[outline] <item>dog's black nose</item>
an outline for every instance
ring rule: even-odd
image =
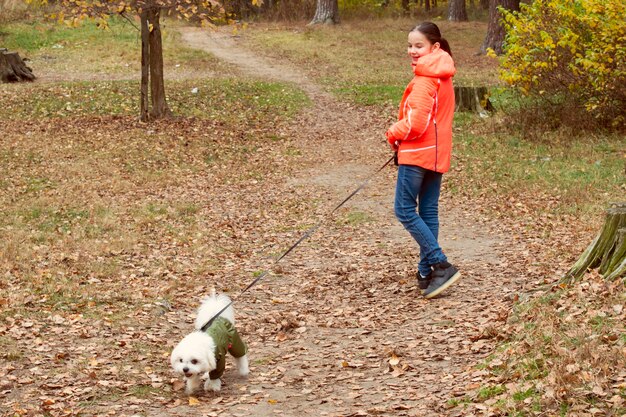
[[[189,371],[189,369],[190,368],[187,367],[183,368],[183,372],[186,373],[190,372]]]

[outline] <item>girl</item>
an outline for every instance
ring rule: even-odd
[[[455,102],[452,78],[456,71],[448,42],[442,37],[439,29],[433,22],[423,22],[408,33],[408,53],[415,76],[405,90],[400,104],[398,120],[386,133],[389,144],[397,155],[398,173],[394,208],[396,216],[420,247],[420,261],[418,267],[418,285],[427,298],[435,297],[458,280],[461,275],[457,269],[449,263],[438,243],[438,203],[443,173],[447,172],[450,166],[452,139],[452,125]]]

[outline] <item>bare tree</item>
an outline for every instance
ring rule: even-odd
[[[488,49],[494,50],[496,54],[502,54],[503,50],[502,46],[505,36],[505,29],[501,22],[502,16],[498,10],[499,6],[505,9],[518,11],[519,9],[520,0],[489,0],[489,21],[487,34],[481,48],[481,53],[486,53]]]
[[[141,21],[139,30],[141,34],[141,61],[140,114],[141,120],[157,119],[170,116],[171,112],[167,104],[163,70],[163,48],[160,21],[161,13],[175,13],[179,16],[186,19],[195,19],[205,22],[217,17],[224,16],[224,8],[215,0],[110,0],[103,2],[99,0],[57,0],[57,5],[63,12],[63,20],[73,24],[86,18],[90,18],[96,21],[99,26],[104,28],[108,27],[108,19],[113,15],[121,15],[125,17],[129,14],[138,15]],[[251,0],[256,7],[261,4],[261,0]],[[38,0],[43,4],[47,0]],[[132,19],[127,19],[133,24]]]
[[[419,13],[420,11],[420,7],[424,7],[424,11],[429,12],[431,9],[431,0],[416,0],[415,3],[417,12]],[[433,0],[433,2],[436,6],[435,0]]]
[[[142,70],[140,107],[140,119],[145,121],[151,118],[159,118],[171,116],[171,112],[167,104],[165,92],[165,87],[163,71],[163,59],[162,36],[160,26],[160,8],[146,8],[141,11],[142,66]],[[147,87],[148,81],[150,85],[151,108],[148,107]]]
[[[401,4],[403,11],[403,12],[405,15],[409,15],[410,13],[410,0],[401,0]],[[387,1],[389,0],[385,0]]]
[[[449,0],[448,9],[448,21],[467,21],[468,17],[467,12],[465,0]]]
[[[309,25],[320,24],[335,24],[339,23],[338,0],[317,0],[316,7],[316,11],[314,16]]]

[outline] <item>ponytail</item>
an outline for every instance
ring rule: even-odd
[[[423,22],[413,28],[410,32],[414,32],[416,31],[422,33],[428,40],[431,44],[440,43],[440,48],[452,56],[451,48],[447,40],[441,36],[441,33],[437,25],[431,22]]]
[[[445,38],[440,38],[440,40],[438,41],[440,44],[441,49],[448,53],[451,57],[452,55],[452,54],[450,46],[448,42]]]

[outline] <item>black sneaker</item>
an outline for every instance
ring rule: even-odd
[[[454,266],[447,262],[442,262],[433,266],[433,273],[431,274],[432,278],[430,283],[424,293],[426,298],[432,298],[438,295],[460,279],[461,275],[459,271]]]
[[[420,273],[418,271],[417,274],[417,278],[418,286],[423,294],[428,287],[431,281],[432,277],[432,272],[425,277],[422,277]]]

